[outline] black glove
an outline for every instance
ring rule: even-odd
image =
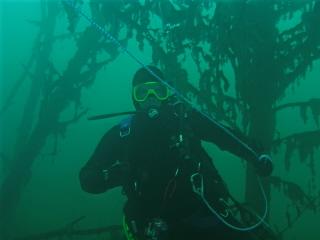
[[[254,165],[255,165],[256,170],[259,175],[265,177],[270,176],[273,170],[273,164],[270,156],[266,154],[261,154],[257,160]]]
[[[104,179],[105,179],[107,185],[114,187],[112,186],[122,185],[126,183],[128,179],[130,171],[130,168],[128,163],[124,162],[116,162],[116,163],[106,170],[103,170]]]

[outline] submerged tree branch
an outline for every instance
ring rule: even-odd
[[[55,239],[70,238],[82,236],[98,235],[102,234],[109,233],[116,235],[115,233],[121,234],[122,229],[121,226],[115,225],[104,227],[94,228],[80,229],[76,230],[75,225],[85,218],[85,216],[81,216],[73,221],[62,228],[57,230],[49,231],[44,233],[32,235],[29,236],[16,238],[16,240],[42,240]]]
[[[72,229],[65,229],[65,228],[58,230],[53,231],[35,235],[33,235],[25,237],[18,238],[15,240],[42,240],[57,239],[68,238],[86,236],[98,235],[102,234],[118,232],[121,233],[122,229],[122,227],[117,225],[113,225],[113,226],[102,227],[98,228],[92,228],[76,230]]]
[[[273,109],[273,110],[275,113],[281,110],[292,107],[296,107],[300,108],[300,115],[304,122],[306,122],[308,118],[307,115],[307,110],[310,109],[315,123],[316,123],[317,126],[319,126],[320,110],[320,98],[311,98],[310,100],[302,102],[294,102],[281,105],[274,108]]]
[[[278,106],[272,109],[276,112],[287,108],[294,107],[300,107],[305,105],[308,104],[309,101],[305,102],[296,102],[288,103],[281,105]]]
[[[4,104],[5,105],[1,106],[0,112],[0,116],[5,113],[6,110],[13,104],[15,96],[18,94],[19,90],[23,84],[24,82],[30,74],[30,70],[32,66],[36,60],[35,53],[33,53],[28,62],[24,68],[24,70],[20,77],[16,82],[12,88],[7,98],[4,102]],[[35,43],[38,44],[38,42]]]
[[[308,131],[300,133],[291,134],[291,135],[281,138],[276,139],[273,141],[273,145],[278,145],[292,139],[298,139],[311,137],[315,137],[319,136],[319,142],[320,140],[320,130],[317,130],[313,131]]]

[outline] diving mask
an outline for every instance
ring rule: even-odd
[[[140,102],[144,102],[151,94],[161,101],[168,99],[169,95],[170,95],[168,87],[167,87],[163,84],[159,82],[145,82],[134,87],[133,90],[133,97],[135,101]]]

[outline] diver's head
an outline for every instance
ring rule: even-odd
[[[132,85],[132,97],[135,108],[139,111],[143,111],[147,113],[150,118],[155,118],[159,115],[159,111],[164,102],[168,99],[170,94],[170,89],[161,82],[146,69],[141,67],[135,74],[133,78]],[[163,79],[163,73],[157,68],[153,66],[147,66],[150,70],[160,78]]]

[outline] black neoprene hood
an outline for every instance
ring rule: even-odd
[[[148,70],[144,68],[140,68],[135,74],[132,81],[132,86],[135,86],[142,83],[149,82],[157,81],[158,82],[159,80],[151,74]],[[159,77],[162,79],[165,79],[161,70],[154,66],[148,65],[150,66],[146,66]]]

